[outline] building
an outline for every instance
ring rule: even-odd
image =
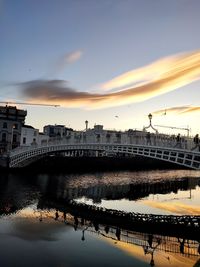
[[[73,130],[73,129],[65,127],[65,125],[58,125],[54,124],[56,125],[48,125],[44,126],[43,130],[44,134],[52,138],[58,138],[56,139],[67,137],[70,135]]]
[[[9,151],[9,150],[17,147],[20,145],[21,135],[21,129],[25,122],[25,118],[27,114],[27,111],[18,109],[14,106],[9,106],[5,105],[7,106],[0,106],[0,154]]]
[[[45,144],[47,144],[50,137],[44,134],[39,132],[39,130],[29,125],[24,125],[21,129],[21,137],[20,146],[35,146]]]
[[[24,125],[21,129],[21,135],[20,146],[29,146],[35,144],[37,144],[38,140],[39,130],[34,128],[34,127],[28,125]]]

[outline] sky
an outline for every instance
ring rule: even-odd
[[[191,129],[191,134],[200,133],[199,117],[200,113],[200,37],[199,33],[200,21],[200,0],[192,0],[77,0],[0,0],[0,101],[24,102],[54,105],[61,105],[57,107],[47,106],[16,105],[20,108],[26,109],[28,113],[25,123],[42,130],[44,125],[53,124],[61,124],[79,130],[84,130],[86,119],[91,129],[95,124],[104,124],[104,128],[121,130],[132,129],[140,129],[149,125],[148,114],[153,114],[152,124],[161,132],[187,134],[185,130],[161,127],[157,125]]]

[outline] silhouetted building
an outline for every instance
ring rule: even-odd
[[[48,137],[62,138],[67,136],[71,134],[70,133],[74,130],[73,129],[65,127],[64,125],[48,125],[44,126],[43,130],[44,134],[50,136]]]
[[[39,132],[39,130],[29,125],[24,125],[21,129],[21,139],[20,146],[35,146],[43,144],[47,144],[50,137],[44,134]]]
[[[14,106],[9,106],[5,105],[7,106],[0,106],[0,153],[6,152],[7,151],[20,145],[21,131],[21,129],[25,122],[25,118],[27,114],[27,111],[18,109]]]

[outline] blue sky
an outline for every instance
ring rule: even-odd
[[[29,81],[42,81],[63,80],[68,82],[68,87],[79,92],[101,93],[101,85],[124,73],[146,66],[155,61],[177,54],[195,51],[200,48],[200,37],[199,33],[200,19],[199,13],[200,5],[199,0],[105,0],[53,0],[0,0],[0,101],[16,100],[21,101],[30,101],[24,93],[24,82],[29,85]],[[141,128],[148,123],[148,113],[173,107],[189,105],[194,106],[200,106],[199,80],[165,93],[142,100],[118,105],[116,102],[96,109],[91,108],[89,103],[83,106],[63,105],[59,108],[45,107],[18,106],[29,110],[26,122],[40,129],[47,124],[63,124],[78,129],[84,129],[84,120],[88,119],[90,128],[96,123],[103,124],[107,128],[127,129],[132,128]],[[187,125],[192,128],[192,132],[200,131],[200,128],[197,124],[199,112],[193,112],[182,114],[170,111],[166,116],[156,115],[152,118],[155,124],[172,125],[183,127]],[[74,55],[79,52],[77,58],[69,60],[70,55]],[[39,94],[32,102],[39,102]],[[110,88],[111,92],[116,88]],[[45,103],[44,98],[40,102]]]

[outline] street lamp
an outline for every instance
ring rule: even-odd
[[[152,124],[152,120],[153,116],[150,112],[148,115],[149,121],[149,125],[148,126],[143,128],[144,132],[145,131],[149,128],[152,128],[157,134],[158,132],[158,130],[153,127]]]
[[[151,113],[149,113],[148,117],[150,122],[150,126],[151,124],[152,117],[153,117]]]
[[[86,127],[85,129],[87,132],[88,128],[88,121],[86,119],[85,123]]]

